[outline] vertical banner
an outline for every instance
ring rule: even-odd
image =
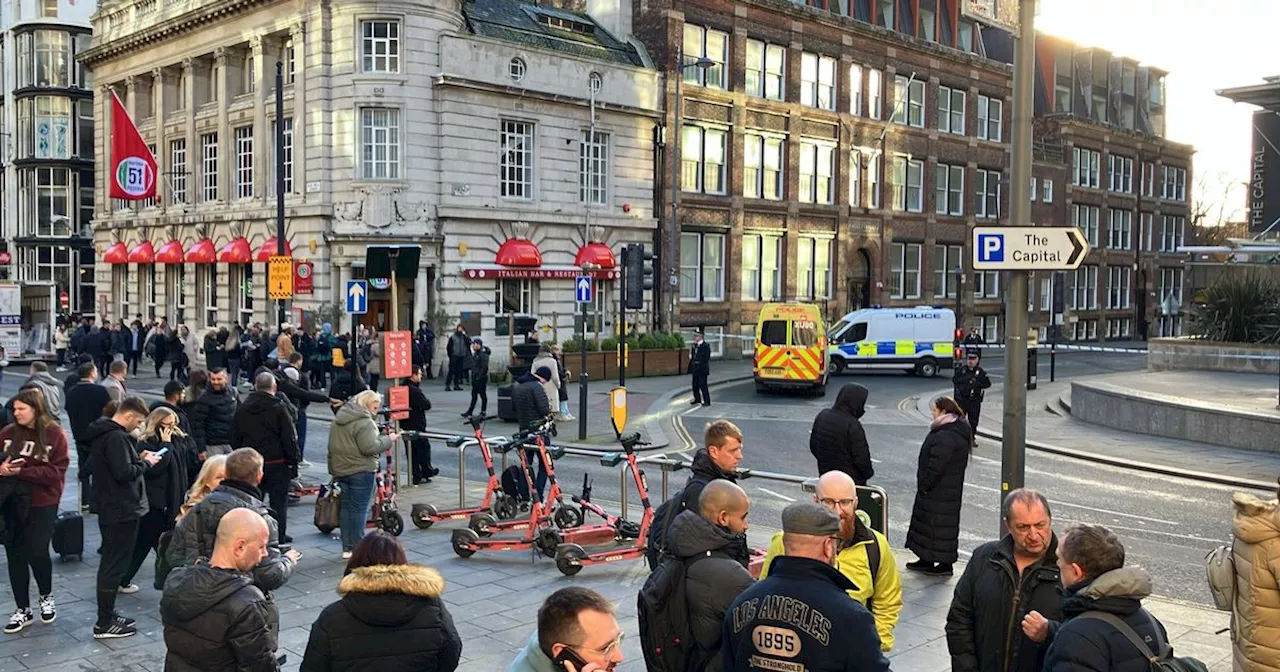
[[[408,377],[412,374],[412,363],[411,348],[412,334],[408,331],[389,331],[383,333],[383,376],[392,379]]]
[[[1250,233],[1257,234],[1264,232],[1280,217],[1280,113],[1260,109],[1253,114],[1253,133],[1248,204]]]

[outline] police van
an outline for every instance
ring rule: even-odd
[[[828,333],[830,373],[840,373],[846,370],[901,370],[925,377],[936,376],[942,367],[949,367],[952,359],[955,316],[951,309],[922,306],[913,308],[875,308],[858,310],[846,315],[832,326]]]
[[[775,389],[803,389],[820,396],[824,395],[828,376],[827,347],[822,316],[818,306],[813,304],[791,303],[770,303],[763,305],[758,317],[753,373],[757,393]]]

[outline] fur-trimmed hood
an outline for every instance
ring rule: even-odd
[[[337,591],[340,595],[357,594],[376,594],[397,593],[416,597],[431,598],[439,598],[444,589],[445,582],[441,574],[433,568],[410,564],[403,565],[382,565],[361,567],[354,570],[340,581]]]
[[[1275,500],[1266,501],[1245,493],[1234,493],[1233,500],[1235,514],[1233,525],[1233,530],[1236,537],[1247,543],[1256,544],[1280,537],[1280,504]]]

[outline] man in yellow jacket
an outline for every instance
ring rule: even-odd
[[[840,535],[841,543],[837,556],[838,570],[858,587],[848,592],[851,597],[866,606],[873,616],[883,652],[891,652],[894,642],[893,631],[897,624],[903,605],[901,584],[897,564],[886,537],[863,523],[857,514],[857,492],[854,480],[842,471],[830,471],[820,476],[813,501],[830,509],[840,517],[841,525]],[[778,532],[772,539],[759,578],[765,579],[774,557],[783,555],[782,533]],[[877,565],[874,578],[872,565]]]

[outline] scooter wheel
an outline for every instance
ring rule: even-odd
[[[404,530],[405,522],[402,515],[397,511],[390,510],[382,512],[380,519],[381,526],[384,531],[396,537],[400,536]]]
[[[517,515],[518,507],[515,501],[503,493],[497,493],[491,507],[491,511],[499,520],[508,520],[513,518]]]
[[[434,524],[433,518],[439,513],[433,505],[428,504],[414,504],[411,510],[411,518],[416,527],[423,530],[428,529]]]
[[[560,529],[568,529],[578,527],[583,524],[583,517],[581,512],[577,509],[565,506],[560,506],[555,510],[554,517],[554,522]]]
[[[572,576],[577,574],[581,570],[583,566],[581,562],[587,555],[584,549],[580,546],[576,544],[566,544],[559,547],[555,558],[557,569],[567,576]]]
[[[490,513],[478,513],[472,515],[469,521],[468,528],[472,531],[479,537],[488,537],[492,534],[490,526],[498,522]]]
[[[453,531],[451,540],[453,549],[458,556],[462,558],[470,558],[477,550],[476,544],[479,538],[473,530],[467,529],[457,529]]]
[[[547,527],[543,527],[539,532],[535,542],[536,548],[545,556],[549,558],[555,558],[557,554],[557,549],[563,539],[560,534],[555,528]]]

